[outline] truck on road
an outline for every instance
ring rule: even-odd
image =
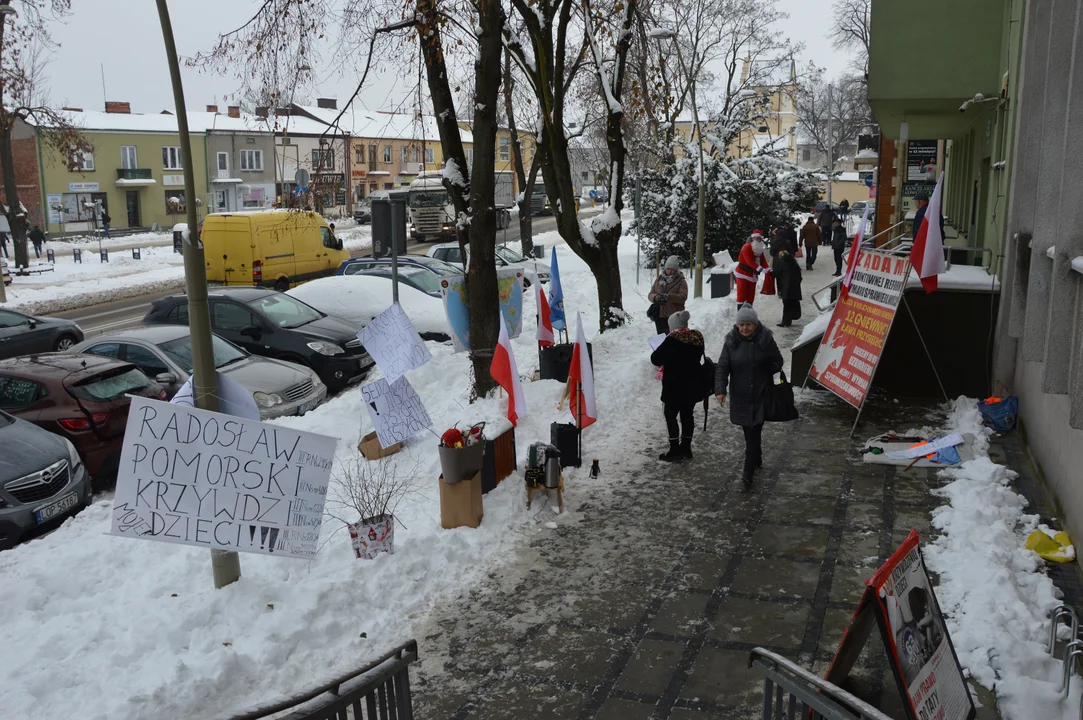
[[[447,191],[443,184],[443,171],[429,171],[422,173],[410,183],[408,205],[410,238],[419,242],[447,242],[455,239],[455,210]],[[494,206],[498,212],[498,227],[503,227],[508,222],[510,209],[515,203],[513,175],[510,171],[495,172],[495,189]]]

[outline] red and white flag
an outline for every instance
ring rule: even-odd
[[[866,204],[863,216],[859,224],[855,234],[848,258],[846,271],[842,279],[840,294],[841,297],[847,297],[854,272],[857,267],[862,245],[866,231],[870,204]]]
[[[551,321],[550,310],[549,304],[536,273],[533,282],[535,293],[537,316],[537,327],[536,338],[540,347],[548,347],[554,345],[555,337]]]
[[[515,358],[510,344],[510,340],[505,321],[502,313],[498,313],[500,324],[498,343],[495,347],[490,369],[491,376],[504,390],[507,394],[509,399],[507,416],[513,426],[517,425],[518,418],[523,416],[527,413],[525,399]]]
[[[588,427],[597,420],[597,414],[593,372],[582,323],[581,311],[578,315],[577,334],[568,376],[570,381],[575,381],[576,386],[570,400],[570,409],[580,430]]]
[[[920,228],[916,229],[910,257],[910,261],[927,294],[937,290],[938,286],[937,276],[945,271],[942,233],[940,223],[944,174],[942,172],[928,204]]]

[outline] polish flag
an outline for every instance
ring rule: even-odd
[[[871,204],[866,204],[865,211],[856,231],[848,258],[846,271],[842,279],[840,294],[840,298],[845,298],[848,294],[854,272],[858,264],[861,248],[866,232],[869,210]]]
[[[576,381],[575,392],[571,395],[570,404],[571,411],[579,428],[583,429],[596,422],[597,414],[593,372],[582,323],[582,315],[579,311],[578,318],[577,334],[568,376],[570,381]]]
[[[510,344],[510,340],[505,321],[502,313],[498,313],[500,324],[498,343],[495,347],[490,369],[491,376],[508,395],[509,400],[507,416],[513,426],[517,426],[517,419],[526,414],[526,404],[515,358]]]
[[[920,229],[916,230],[910,257],[910,261],[918,276],[927,294],[936,291],[938,287],[937,275],[945,271],[945,265],[943,249],[943,240],[940,225],[943,183],[944,176],[942,172],[928,204]]]
[[[533,283],[535,291],[537,318],[537,327],[536,338],[540,347],[548,347],[554,345],[555,337],[552,325],[548,301],[536,274]]]

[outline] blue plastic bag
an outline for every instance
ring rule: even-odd
[[[1018,397],[1010,396],[998,402],[980,402],[978,407],[985,424],[995,430],[1003,432],[1009,431],[1015,428],[1017,420],[1018,408]]]

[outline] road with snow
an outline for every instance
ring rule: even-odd
[[[138,325],[149,310],[154,300],[174,294],[175,293],[155,293],[103,303],[91,305],[76,309],[52,314],[56,316],[72,320],[78,323],[88,337],[101,334],[114,332]],[[555,217],[546,216],[533,218],[533,231],[535,235],[557,229]],[[512,226],[506,231],[506,243],[511,245],[517,250],[521,238],[518,224],[513,217]],[[422,243],[411,242],[406,246],[409,254],[423,254],[430,245]],[[500,230],[497,235],[497,243],[505,244],[505,232]],[[353,258],[368,254],[368,250],[359,250],[352,253]],[[587,209],[583,214],[591,212]]]

